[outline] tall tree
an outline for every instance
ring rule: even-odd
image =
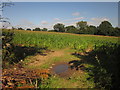
[[[41,29],[40,28],[37,28],[33,29],[33,31],[41,31]]]
[[[53,27],[55,31],[61,32],[65,32],[65,27],[64,26],[66,25],[59,23],[58,23],[53,26]]]
[[[32,31],[30,30],[32,29],[28,28],[25,30]]]
[[[65,32],[70,33],[78,33],[78,31],[76,27],[72,25],[70,26],[65,27]]]
[[[120,28],[119,27],[115,27],[114,30],[113,34],[112,32],[113,36],[120,36]]]
[[[0,23],[2,23],[2,28],[6,28],[10,26],[12,27],[11,22],[10,24],[9,19],[3,16],[2,17],[3,9],[3,8],[7,6],[10,6],[15,5],[10,1],[2,2],[1,0],[0,5],[0,14],[1,12],[0,17]]]
[[[91,34],[95,35],[97,31],[97,28],[95,26],[91,25],[89,26],[88,26],[87,30],[87,34]]]
[[[42,31],[47,31],[47,28],[43,28]]]
[[[111,35],[114,29],[115,28],[113,28],[111,23],[107,21],[105,21],[101,22],[101,23],[98,27],[98,33],[96,34],[103,35]]]
[[[77,22],[76,25],[78,29],[83,30],[81,29],[86,29],[87,27],[87,22],[85,21],[79,21],[81,22]]]
[[[24,30],[24,29],[20,27],[20,28],[17,29],[19,30]]]

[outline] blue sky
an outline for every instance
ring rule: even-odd
[[[114,27],[117,26],[118,26],[118,3],[116,2],[14,2],[14,6],[10,7],[5,7],[4,9],[3,16],[8,17],[10,20],[12,25],[16,27],[30,28],[34,28],[36,27],[52,29],[53,25],[57,23],[62,23],[66,25],[66,26],[71,25],[75,25],[76,22],[81,21],[87,21],[88,23],[88,25],[93,25],[97,26],[99,25],[101,21],[107,20],[111,22]]]
[[[118,2],[120,0],[13,0],[11,1],[18,2]],[[4,1],[5,1],[6,0],[4,0]]]

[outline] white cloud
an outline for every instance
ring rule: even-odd
[[[83,17],[76,17],[78,18],[74,18],[63,20],[63,22],[73,21],[77,20],[86,19]]]
[[[94,23],[96,22],[88,21],[87,24],[89,25],[98,26],[98,24]]]
[[[41,21],[41,24],[46,25],[44,24],[48,24],[48,22],[46,21]]]
[[[65,23],[65,26],[71,26],[71,25],[75,26],[76,24],[76,22],[71,22],[69,23]]]
[[[22,19],[24,20],[21,20],[21,23],[29,26],[29,25],[33,25],[34,24],[30,21],[26,19]]]
[[[74,16],[79,16],[81,14],[79,12],[75,12],[71,14]]]
[[[72,19],[74,20],[80,20],[85,18],[83,17],[79,17],[77,18]]]
[[[21,27],[25,29],[29,28],[33,29],[37,27],[41,28],[45,28],[52,29],[55,24],[60,23],[64,24],[66,26],[71,25],[75,25],[76,21],[78,21],[84,19],[84,17],[74,17],[76,18],[64,19],[63,20],[58,18],[53,18],[53,21],[49,22],[45,20],[43,20],[37,25],[30,21],[26,19],[21,20],[18,25],[14,26],[18,28],[19,27]]]
[[[55,21],[59,21],[61,19],[57,18],[54,18]]]
[[[49,24],[49,28],[52,29],[55,24],[60,23],[64,24],[65,26],[74,25],[75,26],[76,25],[76,21],[79,20],[81,20],[85,18],[83,17],[77,17],[75,18],[65,19],[63,20],[58,18],[54,18],[55,21],[54,21],[50,23]],[[47,26],[48,25],[44,26],[47,27]]]
[[[30,28],[33,29],[37,27],[42,28],[52,29],[53,27],[56,23],[59,23],[66,24],[64,23],[63,22],[58,20],[59,19],[55,19],[58,21],[54,21],[50,23],[47,23],[49,22],[44,20],[39,23],[41,24],[36,25],[34,24],[30,21],[26,19],[24,19],[22,20],[17,23],[20,23],[15,26],[13,26],[17,28],[22,27],[24,29]]]
[[[88,25],[92,25],[97,26],[103,21],[109,21],[109,18],[99,17],[97,18],[91,18],[89,22],[88,20]]]
[[[109,21],[109,19],[107,18],[91,18],[91,20],[96,21]]]
[[[19,24],[15,26],[13,26],[17,28],[21,27],[25,29],[27,28],[31,28],[32,29],[36,27],[37,26],[30,21],[26,19],[24,19],[18,22]]]

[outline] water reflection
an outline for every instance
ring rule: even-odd
[[[69,67],[67,64],[62,64],[55,66],[53,69],[53,70],[56,74],[60,74],[67,71]]]

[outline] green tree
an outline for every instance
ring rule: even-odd
[[[41,29],[40,28],[37,28],[33,29],[33,31],[41,31]]]
[[[72,25],[70,26],[65,27],[65,32],[70,33],[78,33],[78,31],[76,27]]]
[[[87,22],[85,21],[79,21],[81,22],[77,22],[76,25],[79,30],[83,30],[87,29]]]
[[[28,28],[25,30],[32,31],[30,30],[32,29]]]
[[[115,31],[111,34],[114,36],[120,36],[120,28],[119,27],[115,27],[114,30]]]
[[[89,26],[88,26],[87,30],[87,34],[91,34],[95,35],[97,31],[97,28],[95,26],[91,25]]]
[[[24,29],[20,27],[20,28],[17,29],[19,30],[24,30]]]
[[[53,27],[55,31],[61,32],[65,32],[65,27],[64,26],[66,25],[59,23],[58,23],[53,26]]]
[[[47,31],[48,29],[47,28],[43,28],[42,31]]]
[[[98,26],[98,30],[97,34],[102,35],[112,35],[113,31],[114,33],[114,28],[113,28],[111,23],[107,21],[102,21],[104,22],[100,22],[102,23]]]

